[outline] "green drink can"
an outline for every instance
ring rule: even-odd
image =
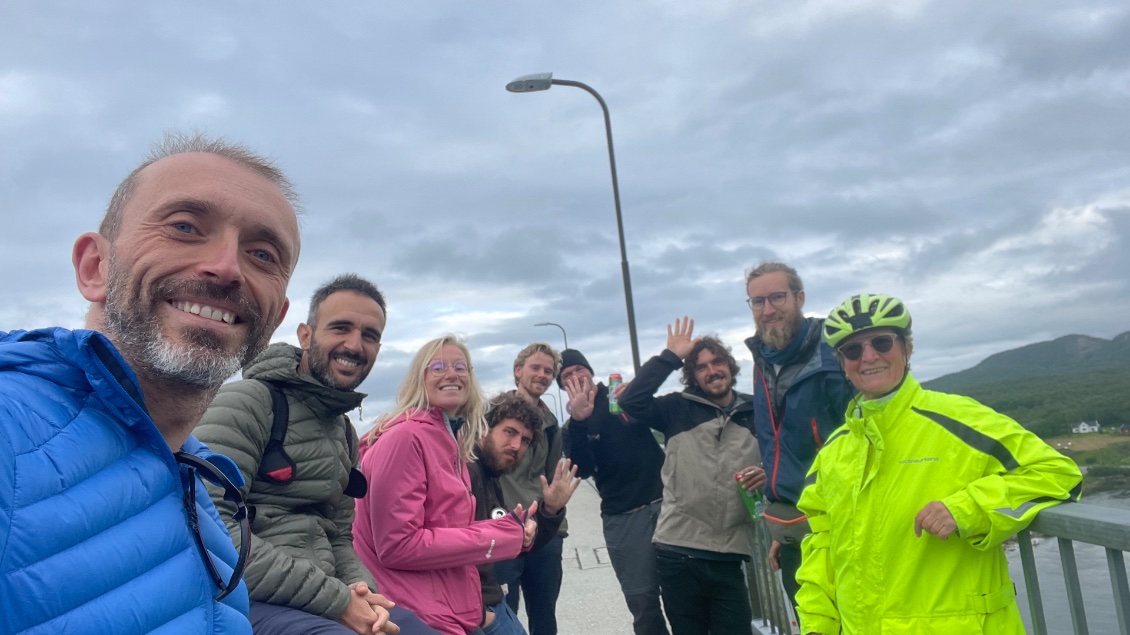
[[[622,376],[616,372],[609,375],[608,390],[609,412],[613,414],[621,414],[622,410],[615,395],[615,390],[622,382]]]
[[[762,514],[762,510],[764,505],[761,493],[757,490],[750,491],[746,489],[740,481],[741,473],[736,476],[736,485],[740,496],[752,520],[759,520]]]

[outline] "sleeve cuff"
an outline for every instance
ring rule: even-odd
[[[990,528],[989,518],[979,507],[966,490],[963,489],[941,500],[954,518],[957,528],[958,535],[966,540],[987,534]]]

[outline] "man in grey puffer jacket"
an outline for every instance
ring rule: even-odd
[[[315,291],[307,323],[298,326],[300,348],[276,342],[243,369],[244,380],[224,385],[196,428],[194,434],[215,451],[224,453],[237,463],[246,483],[243,493],[254,512],[251,527],[254,541],[244,576],[251,600],[250,618],[255,635],[314,633],[435,633],[410,612],[398,607],[377,592],[377,585],[352,548],[355,499],[365,494],[364,477],[356,470],[358,453],[356,433],[345,414],[358,406],[366,395],[355,391],[373,367],[386,323],[384,297],[372,283],[349,273],[332,280]],[[285,397],[289,420],[281,445],[271,442],[274,414],[271,384]],[[209,489],[220,515],[231,529],[239,524],[233,520],[234,506],[223,499],[222,489]]]

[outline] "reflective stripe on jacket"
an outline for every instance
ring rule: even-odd
[[[1040,510],[1064,500],[1077,500],[1081,475],[1077,466],[1013,420],[969,398],[923,390],[910,375],[896,394],[884,400],[863,401],[858,397],[849,405],[847,421],[827,442],[811,469],[798,507],[808,514],[813,533],[804,540],[802,564],[796,579],[802,586],[797,596],[802,632],[830,634],[911,633],[990,633],[995,635],[1024,633],[1001,542],[1028,525]],[[935,499],[946,505],[957,523],[957,533],[945,541],[927,533],[915,537],[914,518],[922,508]]]

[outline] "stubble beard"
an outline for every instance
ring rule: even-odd
[[[351,382],[339,382],[329,367],[331,352],[324,349],[320,346],[315,338],[311,336],[310,348],[306,353],[309,357],[309,365],[310,375],[319,382],[328,387],[345,391],[353,391],[366,379],[371,368],[362,373]],[[360,368],[369,362],[347,351],[342,351],[339,355],[358,363]]]
[[[170,383],[181,383],[198,390],[215,389],[253,359],[268,345],[270,334],[255,303],[246,298],[238,287],[223,286],[201,280],[181,281],[165,278],[155,283],[150,297],[143,297],[140,287],[130,290],[130,272],[122,266],[111,251],[103,329],[137,373]],[[210,329],[195,327],[183,327],[181,342],[171,341],[162,333],[158,313],[160,304],[179,293],[237,304],[240,317],[248,326],[247,338],[237,352],[227,352],[225,340]]]

